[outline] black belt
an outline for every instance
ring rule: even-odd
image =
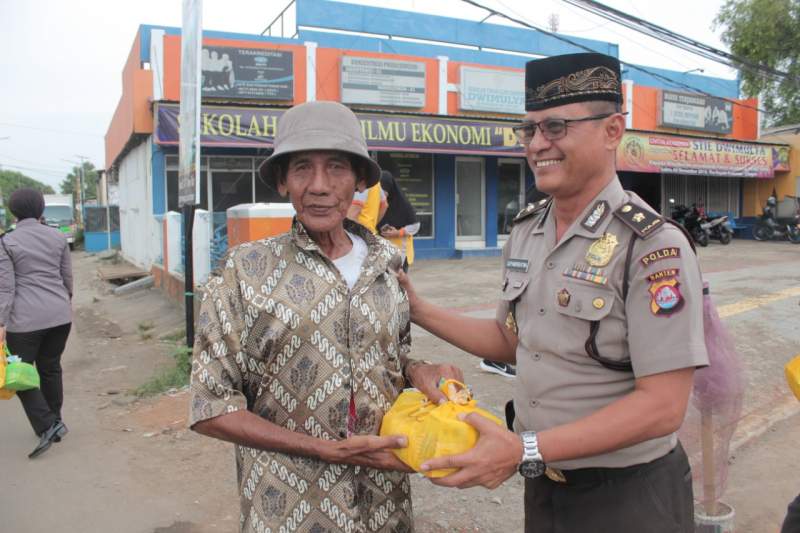
[[[659,467],[663,463],[674,457],[678,450],[683,453],[682,445],[679,442],[674,449],[665,455],[650,462],[633,465],[625,467],[614,468],[606,467],[596,467],[567,470],[562,470],[551,467],[547,467],[545,474],[546,478],[555,483],[569,485],[580,485],[595,484],[610,481],[618,480],[634,476],[640,472]]]

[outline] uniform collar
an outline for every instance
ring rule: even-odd
[[[26,218],[21,220],[16,223],[16,227],[19,228],[29,226],[34,226],[40,224],[39,220],[34,218]]]
[[[626,195],[616,175],[607,186],[595,197],[589,203],[564,234],[560,242],[564,242],[574,235],[577,235],[593,239],[602,235],[613,217],[613,212],[621,206],[626,199]],[[555,242],[555,217],[551,216],[552,202],[532,231],[533,234],[545,234],[550,237],[549,242]]]

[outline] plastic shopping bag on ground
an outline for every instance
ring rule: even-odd
[[[3,348],[4,353],[5,373],[3,384],[2,386],[4,390],[15,391],[20,391],[39,388],[40,384],[40,379],[36,368],[31,364],[14,360],[19,358],[11,355],[8,349],[7,344]]]
[[[5,382],[7,362],[6,359],[6,347],[4,343],[0,348],[0,400],[5,400],[14,397],[15,391],[4,388]]]
[[[429,401],[425,395],[416,389],[410,389],[403,391],[383,418],[380,435],[405,435],[409,440],[406,448],[392,450],[399,459],[418,472],[425,461],[433,458],[464,453],[475,445],[479,436],[479,432],[468,423],[458,419],[459,414],[477,413],[493,421],[499,425],[504,426],[502,421],[487,411],[478,407],[470,391],[464,384],[454,380],[447,380],[440,384],[440,389],[448,397],[448,401],[440,405],[436,405]],[[442,469],[423,473],[428,477],[436,478],[443,477],[456,471],[455,469]]]

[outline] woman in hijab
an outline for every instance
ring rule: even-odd
[[[41,388],[17,392],[29,421],[40,440],[28,457],[32,459],[47,451],[53,442],[59,442],[68,430],[61,417],[63,397],[61,358],[71,327],[72,270],[69,248],[65,237],[58,230],[39,223],[45,207],[42,193],[33,189],[19,189],[10,195],[9,208],[18,221],[15,230],[0,236],[0,344],[7,343],[10,352],[28,363],[35,364],[40,377]]]
[[[413,237],[419,230],[420,224],[416,219],[416,214],[414,209],[403,193],[390,172],[383,170],[380,177],[381,188],[386,192],[388,207],[380,223],[380,232],[381,236],[391,241],[401,252],[405,258],[403,268],[407,273],[409,265],[413,264],[414,258]]]

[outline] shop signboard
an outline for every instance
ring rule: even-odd
[[[483,155],[524,156],[524,150],[518,143],[511,128],[516,122],[495,120],[461,119],[425,116],[396,115],[358,112],[357,116],[360,120],[363,134],[370,148],[374,150],[413,151],[436,153],[453,153]],[[272,147],[279,118],[286,109],[232,107],[203,105],[200,121],[201,142],[203,146],[254,147]],[[159,144],[165,145],[176,144],[178,140],[177,117],[177,105],[157,103],[155,140]]]
[[[351,56],[343,56],[341,62],[341,90],[342,102],[348,104],[361,104],[399,107],[422,108],[425,104],[425,90],[426,80],[425,63]]]
[[[292,100],[294,96],[293,56],[291,52],[271,49],[212,46],[202,46],[202,96],[216,98],[258,100]]]
[[[701,95],[661,90],[661,104],[659,110],[659,126],[681,129],[687,129],[726,134],[731,134],[733,125],[733,103],[723,99]]]
[[[651,133],[630,131],[625,133],[617,154],[617,169],[624,171],[752,178],[773,178],[776,170],[782,170],[784,165],[788,168],[788,161],[782,161],[782,146],[757,143],[736,142],[716,139],[685,137]]]
[[[489,69],[461,66],[460,71],[459,104],[461,110],[474,111],[481,111],[521,115],[525,113],[524,106],[524,72]]]

